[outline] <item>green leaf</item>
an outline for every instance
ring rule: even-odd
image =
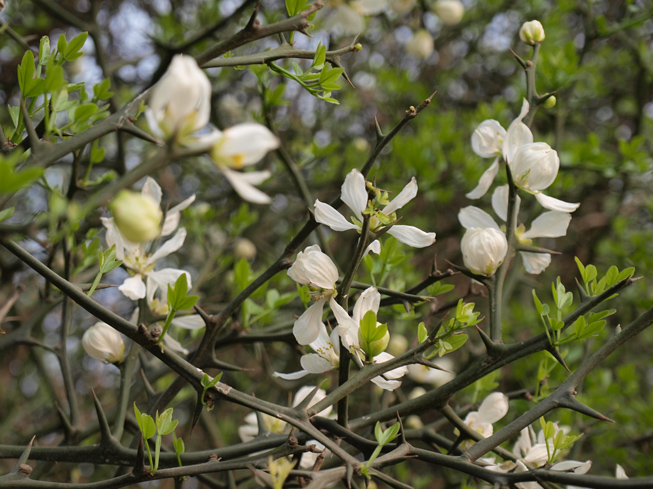
[[[451,348],[446,352],[449,353],[455,351],[464,345],[468,339],[468,335],[464,334],[455,334],[446,339],[449,344]]]
[[[75,121],[82,122],[86,121],[93,115],[98,111],[98,106],[92,102],[87,104],[83,104],[75,108],[74,111],[71,111],[72,113],[71,121]]]
[[[619,282],[628,278],[632,277],[635,271],[635,267],[632,267],[625,269],[619,273],[619,274],[616,281]]]
[[[61,34],[58,40],[57,45],[57,52],[63,56],[67,49],[68,45],[64,34]]]
[[[93,86],[93,90],[95,98],[99,100],[107,100],[111,98],[114,94],[114,93],[110,91],[111,81],[108,77],[101,82]]]
[[[66,85],[66,81],[64,75],[63,68],[59,65],[53,65],[48,68],[46,73],[45,80],[44,91],[49,93],[58,92],[62,90]]]
[[[543,306],[537,295],[535,290],[533,288],[532,292],[533,300],[537,311],[540,316],[544,315],[543,314]]]
[[[32,85],[35,70],[34,59],[34,55],[32,50],[26,51],[18,68],[18,79],[20,90],[24,97],[27,97],[27,93],[30,89]]]
[[[245,289],[250,282],[251,272],[251,267],[249,263],[245,258],[241,258],[241,259],[237,261],[234,267],[234,282],[237,288],[238,293],[239,292]]]
[[[185,446],[184,442],[182,438],[178,438],[173,433],[173,445],[174,449],[177,454],[183,454],[185,451]]]
[[[319,71],[323,68],[326,61],[326,51],[327,53],[326,47],[319,43],[317,48],[315,54],[312,65],[313,68]]]
[[[9,218],[13,216],[14,212],[14,207],[11,207],[0,211],[0,222],[4,221]]]
[[[157,436],[155,444],[155,451],[154,466],[155,467],[151,468],[151,472],[155,472],[158,468],[160,455],[161,445],[162,440],[161,436]]]
[[[375,431],[374,429],[375,436],[375,438],[379,444],[381,441],[383,434],[383,430],[381,426],[380,422],[377,422],[375,426]]]
[[[138,426],[142,433],[143,430],[142,417],[141,413],[137,407],[136,403],[134,403],[134,408],[135,416]]]
[[[152,438],[156,433],[156,428],[154,420],[152,417],[146,414],[142,414],[142,420],[143,428],[142,430],[143,436],[146,440]]]
[[[375,312],[370,310],[364,316],[360,323],[360,331],[362,336],[368,343],[372,341],[372,338],[376,329],[377,320]]]
[[[418,326],[418,339],[419,343],[421,343],[425,341],[428,336],[428,332],[425,326],[425,322],[420,322]]]
[[[19,119],[20,109],[19,107],[14,107],[10,105],[7,105],[8,110],[13,124],[14,128],[17,128],[19,123]]]
[[[43,66],[47,65],[50,58],[50,41],[48,36],[43,36],[40,40],[39,46],[38,61],[39,65]]]
[[[179,421],[175,419],[176,420],[170,420],[162,424],[162,426],[158,433],[162,436],[163,436],[167,435],[173,432],[177,426]]]
[[[72,61],[82,56],[84,54],[80,51],[84,45],[88,37],[88,32],[82,32],[77,36],[72,39],[67,45],[65,49],[62,53],[64,57],[67,61]]]
[[[122,264],[122,260],[116,260],[116,252],[115,245],[113,245],[102,254],[102,258],[98,261],[101,263],[100,270],[103,275],[118,267]]]

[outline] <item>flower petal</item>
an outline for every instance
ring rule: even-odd
[[[250,165],[258,162],[270,151],[279,147],[279,141],[275,135],[266,127],[260,124],[248,122],[233,126],[223,131],[223,137],[218,144],[220,145],[217,152],[228,159],[237,158],[239,165]]]
[[[172,325],[183,329],[192,330],[196,330],[203,329],[206,325],[201,317],[197,314],[196,314],[186,316],[176,317],[172,321]]]
[[[473,206],[467,206],[459,211],[458,218],[461,224],[465,229],[484,228],[492,228],[501,231],[500,228],[494,220],[488,213],[477,207]]]
[[[509,188],[508,184],[501,186],[496,188],[492,196],[492,205],[493,209],[500,219],[507,222],[507,214],[509,194]],[[518,215],[521,202],[519,195],[516,195],[516,204],[517,208],[514,215]]]
[[[575,211],[580,205],[580,203],[569,203],[546,195],[538,191],[535,196],[539,203],[544,207],[550,210],[570,213]]]
[[[557,211],[549,211],[543,213],[533,221],[529,230],[522,235],[523,238],[529,238],[548,237],[552,238],[564,236],[567,234],[567,230],[572,217],[570,213]]]
[[[501,153],[502,144],[506,134],[506,130],[501,125],[498,121],[490,119],[482,122],[473,133],[471,139],[472,148],[475,153],[483,158],[489,158]]]
[[[509,407],[508,397],[504,394],[500,392],[493,392],[487,396],[481,404],[478,411],[479,417],[479,421],[489,423],[494,423],[500,420],[507,414]]]
[[[520,145],[533,143],[533,136],[531,130],[522,121],[529,111],[529,103],[524,98],[521,111],[518,117],[513,121],[509,127],[503,142],[503,146],[502,150],[504,159],[509,163],[511,162],[513,157]]]
[[[175,235],[158,248],[156,252],[148,258],[148,264],[153,264],[158,260],[180,249],[183,245],[187,234],[185,228],[180,228],[175,234]]]
[[[126,279],[123,283],[118,289],[127,297],[134,300],[145,298],[146,294],[146,287],[144,283],[140,274],[138,274],[133,277]]]
[[[354,168],[346,177],[341,189],[341,199],[354,213],[357,218],[362,221],[362,212],[367,208],[368,197],[366,188],[365,179],[361,173]]]
[[[548,253],[542,253],[520,252],[527,273],[534,274],[539,274],[545,270],[549,265],[551,261],[551,255]]]
[[[332,370],[336,367],[327,360],[316,353],[311,353],[301,356],[300,362],[303,368],[308,372],[312,374],[319,374]]]
[[[418,189],[416,178],[413,176],[411,180],[402,190],[383,210],[383,214],[389,215],[401,208],[410,201],[417,195]]]
[[[172,208],[167,211],[161,234],[161,236],[167,236],[176,230],[179,223],[181,210],[182,211],[191,205],[195,201],[196,195],[191,196]]]
[[[147,177],[146,181],[142,189],[141,193],[148,196],[154,200],[159,206],[162,198],[162,192],[161,188],[155,180],[151,177]]]
[[[395,225],[388,230],[388,234],[394,237],[401,242],[415,248],[423,248],[432,245],[436,239],[436,234],[433,232],[427,233],[413,226]]]
[[[330,304],[338,325],[337,331],[344,345],[347,350],[355,349],[359,348],[358,335],[359,324],[351,318],[345,310],[333,298]]]
[[[295,322],[293,328],[293,333],[297,341],[301,345],[308,345],[318,337],[320,323],[322,325],[322,317],[325,300],[321,299],[309,307]]]
[[[227,179],[239,196],[249,202],[257,204],[267,204],[271,202],[271,198],[269,196],[252,185],[244,175],[246,174],[232,170],[220,164],[219,169]]]
[[[167,268],[151,272],[147,275],[147,300],[149,305],[151,303],[157,290],[161,288],[162,292],[161,299],[164,303],[167,299],[167,286],[174,284],[179,277],[183,274],[185,274],[187,278],[188,288],[192,287],[191,277],[189,273],[183,270],[170,268]]]
[[[588,460],[589,461],[584,462],[576,461],[570,460],[572,461],[565,461],[557,463],[551,466],[550,470],[559,471],[571,471],[576,474],[580,474],[581,475],[587,473],[591,467],[592,462]]]
[[[523,459],[525,462],[540,465],[546,462],[548,458],[547,448],[545,444],[540,444],[538,443],[531,448]]]
[[[367,312],[372,311],[376,314],[379,310],[381,295],[375,287],[369,287],[362,293],[356,302],[353,311],[353,320],[358,324],[359,324]]]
[[[499,168],[499,157],[497,157],[492,164],[482,175],[477,186],[473,190],[466,194],[466,197],[473,200],[477,199],[483,196],[487,192],[495,178],[498,172]]]
[[[371,379],[373,383],[385,390],[392,391],[400,387],[402,382],[397,380],[385,380],[382,376],[378,376]]]
[[[365,251],[363,256],[365,256],[370,253],[374,253],[378,255],[380,255],[381,251],[381,245],[379,240],[374,240],[373,242],[368,245]]]
[[[285,380],[296,380],[304,377],[310,374],[307,370],[302,370],[291,373],[287,373],[274,372],[273,375],[275,377],[281,378]]]
[[[359,230],[358,226],[346,220],[346,218],[330,205],[317,200],[316,199],[314,206],[314,214],[316,222],[327,226],[334,231],[340,232],[354,229]]]

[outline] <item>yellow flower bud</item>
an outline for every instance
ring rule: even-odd
[[[545,38],[545,33],[542,24],[536,20],[525,22],[521,27],[519,33],[520,38],[526,45],[531,45],[542,42]]]
[[[113,215],[115,223],[122,235],[128,240],[134,243],[140,243],[149,241],[159,236],[161,230],[162,212],[157,202],[149,196],[125,190],[122,190],[110,204],[109,207]]]

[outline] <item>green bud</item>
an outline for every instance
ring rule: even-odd
[[[555,107],[557,100],[555,96],[551,96],[545,100],[542,104],[542,106],[548,109]]]
[[[390,335],[386,325],[382,325],[378,322],[376,329],[372,335],[370,335],[366,338],[359,328],[359,343],[366,355],[368,359],[372,359],[386,350],[390,341]]]
[[[114,221],[122,235],[128,240],[134,243],[138,243],[150,241],[159,236],[161,231],[160,227],[162,219],[162,212],[157,202],[151,196],[124,190],[122,190],[110,204],[109,207],[114,217]]]

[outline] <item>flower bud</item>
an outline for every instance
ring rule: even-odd
[[[557,101],[556,97],[552,95],[553,96],[548,97],[542,104],[543,107],[548,108],[552,108],[556,106]]]
[[[424,425],[421,419],[418,415],[411,415],[407,417],[405,422],[405,426],[410,429],[420,429],[424,427]]]
[[[385,334],[381,338],[377,340],[369,341],[368,342],[369,338],[365,338],[362,332],[362,328],[358,330],[358,336],[359,344],[361,348],[366,354],[370,360],[386,350],[390,341],[390,334],[386,327]],[[381,324],[377,322],[377,331]]]
[[[434,43],[432,35],[425,29],[421,29],[416,31],[413,37],[406,45],[406,52],[411,55],[422,60],[424,60],[430,57],[434,50]]]
[[[464,5],[458,0],[438,0],[432,7],[433,12],[436,14],[445,25],[453,25],[457,24],[462,20],[464,13]]]
[[[109,325],[103,322],[98,322],[84,333],[82,339],[82,344],[84,349],[88,355],[100,360],[104,360],[108,363],[118,363],[122,361],[125,347],[121,334]]]
[[[162,212],[157,202],[148,195],[133,192],[123,189],[109,205],[109,207],[114,217],[114,221],[120,232],[126,239],[134,243],[140,243],[149,241],[159,236],[161,230]]]
[[[418,386],[411,390],[411,391],[408,395],[408,399],[411,400],[416,399],[426,394],[427,392],[425,388],[420,386]]]
[[[245,238],[240,238],[235,241],[233,249],[234,255],[237,258],[244,258],[247,260],[253,260],[256,256],[257,250],[255,245],[249,240]]]
[[[508,248],[508,244],[504,233],[494,228],[473,228],[467,230],[461,241],[461,249],[465,265],[473,274],[489,276],[493,274],[503,261],[507,253]]]
[[[539,142],[519,146],[510,164],[510,168],[512,172],[515,183],[518,187],[531,191],[540,191],[549,187],[556,178],[560,164],[557,152],[545,143]]]
[[[150,128],[154,134],[168,138],[173,136],[180,137],[190,134],[202,128],[208,123],[210,114],[211,85],[205,73],[199,67],[194,59],[190,56],[178,55],[173,58],[166,76],[154,86],[146,115]]]
[[[542,24],[536,20],[525,22],[521,27],[519,33],[520,38],[524,43],[528,45],[533,45],[542,42],[545,38],[545,33]]]

